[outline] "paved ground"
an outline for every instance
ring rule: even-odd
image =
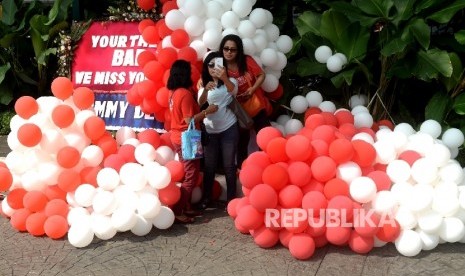
[[[154,230],[146,236],[138,237],[130,233],[119,233],[109,241],[94,240],[92,244],[83,249],[77,249],[70,245],[67,239],[53,240],[43,237],[33,237],[26,233],[19,233],[12,228],[7,219],[0,217],[0,275],[155,275],[344,275],[465,275],[465,244],[443,244],[431,251],[425,251],[412,258],[401,256],[392,244],[372,250],[368,255],[358,255],[346,247],[327,246],[316,251],[314,256],[309,261],[299,261],[294,259],[286,248],[280,246],[270,249],[262,249],[255,245],[250,236],[241,234],[235,230],[232,221],[223,210],[210,210],[194,224],[189,226],[175,225],[166,231]],[[6,137],[0,137],[0,156],[5,156],[9,150],[6,146]]]

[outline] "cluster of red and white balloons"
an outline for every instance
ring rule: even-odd
[[[68,240],[75,247],[86,247],[95,237],[106,240],[111,238],[118,232],[130,231],[136,235],[147,235],[153,226],[159,229],[169,228],[174,223],[174,214],[169,207],[176,203],[180,196],[180,190],[176,183],[183,179],[184,171],[182,163],[176,160],[169,137],[169,132],[161,135],[154,130],[148,129],[136,134],[131,128],[123,127],[116,132],[116,138],[106,131],[104,121],[96,115],[92,107],[94,100],[94,92],[87,88],[73,88],[71,81],[63,76],[54,80],[51,87],[54,97],[41,97],[36,100],[30,97],[21,97],[15,104],[16,115],[10,121],[11,131],[7,140],[11,152],[5,157],[5,163],[0,163],[0,191],[9,191],[1,206],[1,213],[9,217],[12,227],[19,231],[26,231],[35,236],[46,235],[53,239],[63,238],[67,233]]]
[[[256,244],[267,249],[279,243],[289,248],[291,254],[298,259],[309,259],[314,253],[315,249],[328,243],[336,245],[347,245],[354,251],[361,254],[369,252],[373,248],[393,241],[400,254],[407,256],[415,256],[423,250],[430,250],[445,242],[465,242],[465,177],[463,167],[454,159],[464,142],[464,135],[460,130],[453,128],[442,131],[440,124],[432,120],[424,121],[417,132],[410,124],[402,123],[395,126],[386,120],[375,123],[370,115],[357,116],[368,112],[362,104],[366,103],[366,97],[358,95],[351,99],[352,111],[345,109],[335,109],[333,103],[323,102],[320,92],[313,91],[290,102],[291,108],[298,113],[306,113],[304,125],[285,115],[280,117],[273,127],[264,128],[257,134],[257,143],[262,151],[252,153],[244,162],[239,177],[245,197],[233,200],[228,206],[228,213],[234,220],[236,228],[242,233],[251,234]],[[279,224],[267,224],[267,211],[273,210],[286,220],[299,222],[291,225]],[[328,225],[327,215],[335,210],[337,214],[346,214],[346,224]],[[362,210],[369,215],[372,224],[357,222],[357,216]],[[323,224],[311,224],[315,221],[324,220]],[[308,214],[308,218],[302,220],[302,214]]]
[[[183,59],[192,63],[192,78],[195,84],[200,77],[202,59],[208,51],[218,50],[222,37],[228,34],[238,34],[243,40],[245,54],[252,56],[266,72],[266,78],[261,87],[273,99],[279,99],[284,92],[279,82],[282,70],[287,64],[286,54],[292,49],[293,41],[288,35],[279,35],[279,28],[273,23],[273,17],[270,11],[260,8],[252,9],[256,1],[242,0],[176,0],[170,1],[161,1],[163,18],[156,22],[146,19],[140,22],[139,29],[144,40],[150,44],[156,44],[158,49],[154,52],[149,50],[140,53],[137,59],[147,79],[136,84],[128,91],[127,100],[131,105],[140,106],[142,111],[149,114],[153,113],[158,121],[165,122],[165,128],[169,129],[168,99],[168,90],[165,86],[169,75],[169,69],[175,60]],[[150,10],[155,4],[154,0],[141,0],[137,2],[142,9]]]

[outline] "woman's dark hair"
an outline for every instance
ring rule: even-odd
[[[167,86],[168,89],[173,90],[180,88],[184,88],[188,89],[192,87],[193,83],[192,79],[191,78],[191,67],[190,63],[184,60],[176,60],[173,64],[170,70],[170,74],[168,79]]]
[[[205,86],[208,82],[213,80],[213,79],[209,72],[209,68],[208,65],[213,59],[218,58],[223,58],[220,52],[210,52],[206,57],[203,63],[202,68],[201,76],[202,80],[202,84]],[[217,87],[219,87],[223,85],[225,83],[221,80],[218,80]]]
[[[240,75],[244,75],[247,70],[246,61],[246,56],[244,52],[244,49],[242,40],[238,35],[232,34],[227,34],[229,35],[224,36],[220,43],[220,47],[219,50],[221,51],[221,55],[224,57],[223,47],[227,41],[231,41],[235,42],[237,49],[236,60],[238,68]],[[225,65],[227,69],[227,62]]]

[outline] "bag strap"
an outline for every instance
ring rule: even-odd
[[[192,130],[195,129],[195,123],[194,118],[192,118],[189,123],[188,130]]]

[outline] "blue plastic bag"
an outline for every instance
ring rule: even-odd
[[[192,119],[189,124],[188,129],[181,134],[182,159],[189,160],[198,159],[203,157],[203,149],[201,141],[201,131],[195,129],[194,119]]]

